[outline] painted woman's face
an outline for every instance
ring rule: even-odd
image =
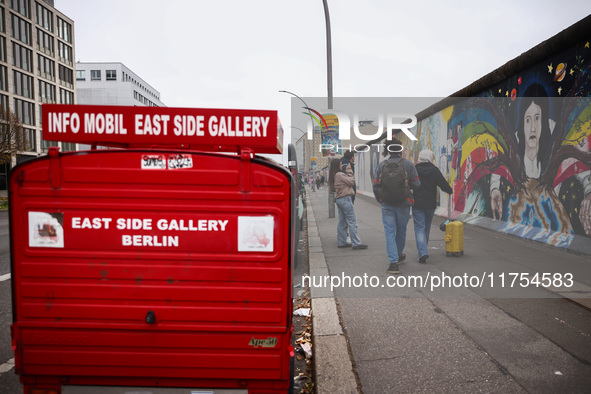
[[[542,126],[542,108],[533,101],[526,111],[524,115],[524,135],[527,147],[534,149],[538,149]]]

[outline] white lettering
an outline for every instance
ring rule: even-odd
[[[105,119],[104,114],[100,113],[96,115],[95,120],[95,128],[97,133],[99,134],[103,134],[105,130]]]
[[[254,137],[260,137],[260,118],[258,117],[253,117],[252,122],[252,130],[253,128],[252,135]]]
[[[84,115],[85,133],[88,134],[94,134],[95,132],[95,114],[91,114],[87,113]]]
[[[209,119],[209,134],[214,137],[218,135],[217,117],[215,116],[211,116]]]
[[[138,246],[161,247],[179,247],[179,237],[166,235],[162,236],[154,235],[122,235],[122,246]]]
[[[181,219],[159,219],[156,224],[157,229],[161,231],[225,231],[226,226],[229,221],[227,220],[213,220],[201,219],[196,221],[192,219],[187,220]]]
[[[416,141],[417,139],[408,129],[416,126],[417,122],[416,116],[412,115],[394,115],[388,114],[387,119],[387,139],[392,140],[392,131],[396,129],[400,130],[411,140]],[[396,118],[409,119],[412,121],[409,123],[393,123],[392,120]]]
[[[119,230],[124,230],[128,229],[135,230],[152,230],[152,219],[150,218],[141,219],[137,218],[119,218],[116,222],[116,228]]]
[[[77,113],[73,113],[70,119],[70,123],[72,132],[75,134],[79,132],[80,126],[80,118],[78,114]]]
[[[174,126],[173,131],[176,136],[204,136],[204,116],[195,116],[177,115],[173,118]]]
[[[112,220],[112,218],[90,218],[72,217],[72,228],[75,229],[109,229],[110,223]]]
[[[218,132],[218,136],[226,136],[228,135],[227,130],[226,118],[222,116],[223,117],[220,117]]]
[[[267,127],[270,120],[270,117],[264,117],[266,118],[262,118],[261,121],[263,128],[263,137],[266,137],[267,135]]]
[[[243,128],[244,136],[247,137],[251,137],[251,121],[253,119],[249,116],[247,116],[243,118]]]

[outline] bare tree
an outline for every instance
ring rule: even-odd
[[[28,148],[28,140],[25,134],[25,130],[19,118],[8,108],[0,107],[0,164],[8,162],[21,151],[26,151]]]

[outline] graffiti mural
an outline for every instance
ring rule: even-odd
[[[519,73],[475,97],[463,99],[435,114],[421,120],[413,131],[419,140],[413,142],[404,140],[406,158],[415,159],[420,149],[430,149],[438,154],[438,165],[453,187],[453,211],[456,216],[463,213],[495,219],[504,222],[503,231],[560,246],[568,246],[575,234],[591,237],[591,50],[587,41]]]

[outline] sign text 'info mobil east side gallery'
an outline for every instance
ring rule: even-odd
[[[261,153],[281,153],[283,135],[276,111],[254,110],[203,109],[158,107],[136,107],[47,104],[43,106],[44,139],[52,141],[66,141],[91,144],[97,142],[101,145],[126,146],[158,144],[169,145],[189,144],[197,146],[215,146],[224,147],[247,146]]]

